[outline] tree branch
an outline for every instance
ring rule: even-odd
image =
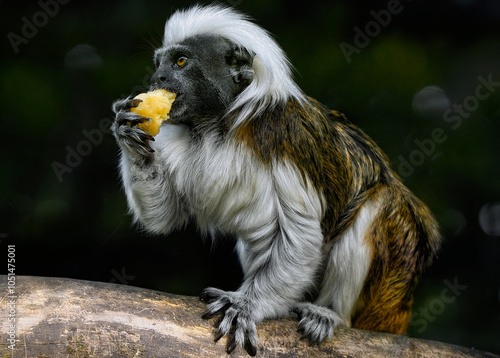
[[[178,296],[166,293],[116,284],[82,281],[69,279],[16,276],[15,285],[9,283],[6,276],[0,276],[1,301],[0,306],[0,320],[3,324],[0,352],[2,357],[41,357],[203,357],[225,357],[225,342],[213,343],[214,321],[203,321],[200,317],[204,310],[204,304],[194,297]],[[297,322],[291,319],[266,321],[258,327],[259,345],[257,356],[264,357],[479,357],[500,357],[493,354],[443,343],[392,335],[338,327],[333,338],[317,347],[309,347],[295,330]],[[230,357],[247,357],[240,347]],[[8,332],[11,323],[15,324],[15,331]],[[15,352],[8,348],[14,343]]]

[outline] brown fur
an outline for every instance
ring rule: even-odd
[[[413,291],[420,275],[436,254],[440,241],[437,225],[428,208],[407,189],[390,167],[387,157],[367,135],[348,121],[344,115],[336,111],[330,111],[310,97],[310,105],[302,106],[291,101],[285,106],[266,111],[264,115],[254,118],[233,132],[235,140],[250,148],[264,164],[271,166],[274,159],[291,161],[297,166],[304,177],[308,177],[313,186],[326,198],[326,208],[322,224],[325,244],[332,243],[354,222],[359,211],[367,199],[380,199],[381,210],[364,239],[372,247],[373,257],[366,282],[357,303],[357,311],[352,319],[353,326],[357,328],[401,334],[405,333],[410,320]]]

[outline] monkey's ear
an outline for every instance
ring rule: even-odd
[[[254,76],[254,72],[252,66],[255,55],[246,49],[242,47],[237,45],[233,45],[232,48],[231,53],[228,57],[228,63],[232,68],[231,72],[233,79],[236,83],[240,83],[245,86],[249,84],[252,80]]]

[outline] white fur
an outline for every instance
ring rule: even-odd
[[[344,321],[347,326],[351,326],[351,318],[355,312],[356,297],[358,298],[365,283],[372,259],[372,251],[366,240],[367,231],[378,213],[378,207],[377,202],[367,202],[361,209],[353,225],[346,230],[338,240],[333,245],[330,251],[323,281],[320,293],[315,304],[332,308]]]
[[[305,182],[294,164],[286,162],[274,162],[269,167],[255,159],[249,149],[229,138],[221,141],[219,137],[208,132],[200,141],[193,141],[185,127],[166,124],[150,145],[155,151],[154,160],[146,167],[138,168],[127,154],[123,154],[121,166],[124,183],[130,207],[136,217],[148,230],[158,233],[167,233],[185,223],[192,216],[202,231],[210,232],[216,230],[235,234],[239,239],[238,249],[245,273],[245,281],[239,291],[259,299],[254,314],[257,322],[265,318],[283,316],[313,283],[313,279],[320,263],[323,238],[320,224],[324,209],[324,200],[309,182]]]
[[[270,105],[272,106],[285,103],[290,99],[294,99],[301,103],[307,102],[303,93],[293,80],[291,74],[291,66],[284,52],[271,37],[268,32],[250,21],[248,17],[230,8],[212,5],[203,7],[196,6],[184,11],[178,11],[172,15],[166,23],[163,44],[164,49],[179,43],[190,37],[201,34],[212,34],[221,36],[246,49],[255,55],[253,64],[254,80],[238,97],[232,106],[231,111],[240,111],[237,119],[234,124],[234,128],[253,116],[256,116]]]
[[[189,211],[196,220],[199,227],[204,231],[210,231],[214,226],[220,230],[233,233],[237,231],[243,235],[248,231],[257,235],[264,235],[270,230],[269,226],[273,224],[270,218],[274,209],[272,201],[272,188],[271,175],[263,166],[259,166],[251,155],[233,144],[231,140],[219,141],[217,135],[208,133],[198,142],[194,143],[189,136],[179,135],[179,126],[168,125],[163,127],[152,146],[159,155],[154,159],[168,168],[168,173],[164,180],[173,183],[177,192],[181,193],[182,199]]]
[[[133,216],[135,223],[139,223],[153,233],[167,234],[176,229],[184,227],[187,223],[189,219],[189,214],[179,197],[179,193],[170,181],[165,181],[164,177],[165,173],[161,165],[155,165],[145,171],[137,169],[132,156],[123,150],[120,161],[120,168],[123,185],[127,199],[129,210]],[[156,181],[151,179],[156,177]]]
[[[275,223],[273,232],[269,236],[252,235],[240,238],[240,242],[237,247],[245,274],[245,280],[240,289],[243,292],[256,292],[259,296],[259,304],[254,313],[258,321],[265,318],[279,317],[287,314],[290,309],[314,283],[314,276],[320,264],[321,252],[323,237],[320,224],[324,208],[324,200],[314,188],[309,181],[305,182],[294,164],[286,162],[274,162],[270,183],[272,187],[271,194],[267,199],[273,208],[272,216],[267,216],[263,219]],[[264,208],[259,207],[253,216]]]

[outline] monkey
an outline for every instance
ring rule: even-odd
[[[427,206],[406,187],[392,168],[388,158],[372,139],[340,112],[328,108],[302,91],[293,79],[291,62],[270,34],[247,16],[232,8],[219,5],[198,6],[174,12],[166,22],[162,46],[154,51],[155,70],[150,81],[150,90],[163,89],[176,94],[169,120],[162,124],[159,134],[153,137],[135,125],[149,119],[130,111],[141,102],[130,96],[112,103],[116,117],[111,128],[120,149],[120,175],[133,221],[151,233],[167,235],[193,221],[205,236],[232,235],[243,272],[243,282],[235,292],[206,287],[199,298],[207,304],[203,319],[219,317],[214,340],[227,336],[227,354],[240,345],[253,357],[257,351],[257,326],[264,320],[296,316],[299,331],[312,346],[332,338],[334,330],[339,325],[374,331],[405,334],[410,320],[414,289],[423,272],[437,255],[441,239],[437,223]]]

